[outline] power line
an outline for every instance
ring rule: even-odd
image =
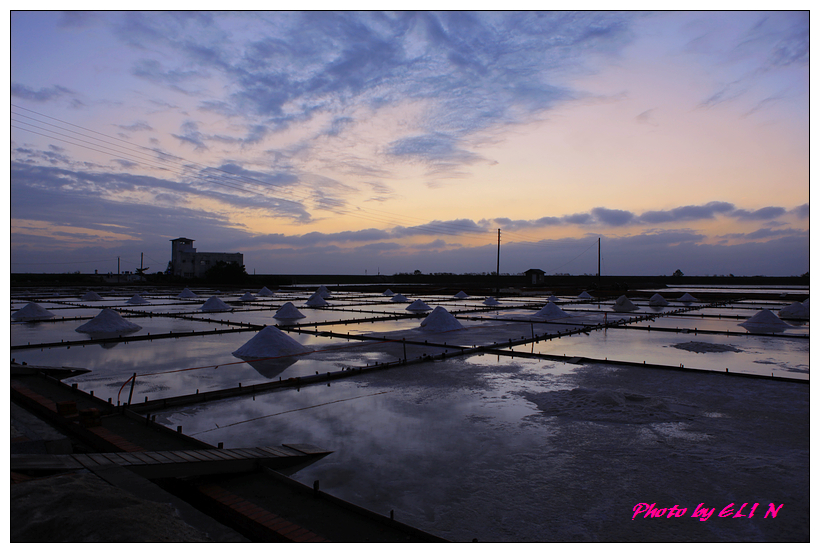
[[[246,175],[237,175],[222,169],[205,166],[178,156],[155,149],[133,144],[127,141],[19,106],[12,103],[12,107],[105,137],[164,157],[178,160],[187,163],[181,167],[187,170],[189,165],[199,167],[201,171],[215,171],[225,175],[233,182],[239,180],[241,184],[259,185],[281,189],[283,185],[262,181]],[[17,123],[26,125],[58,135],[52,136],[25,128],[12,125],[12,127],[29,132],[109,155],[125,156],[126,160],[142,165],[147,165],[156,169],[173,171],[183,175],[184,173],[155,165],[163,161],[152,160],[148,163],[142,158],[135,159],[126,157],[131,155],[115,149],[107,144],[98,144],[71,136],[70,138],[93,146],[84,145],[59,137],[68,135],[33,125],[27,122],[16,120]],[[485,231],[472,232],[455,225],[447,223],[425,223],[419,232],[425,234],[435,235],[439,234],[471,238],[471,234],[477,235],[491,232],[489,229]],[[355,211],[345,210],[337,210],[341,214],[356,218],[397,226],[405,226],[396,221],[399,216],[385,213],[389,218],[371,213],[367,210],[357,207]],[[242,191],[248,193],[266,196],[263,192],[239,187],[215,180],[215,176],[199,174],[198,178],[210,183]],[[22,114],[16,113],[17,117],[22,117],[97,141],[101,141],[100,139]],[[285,195],[291,195],[293,198],[275,198],[281,200],[300,202],[315,201],[315,196],[295,196],[291,191],[285,191]],[[135,148],[123,148],[137,153]],[[112,151],[104,151],[97,148],[108,148]]]
[[[81,261],[59,262],[10,262],[10,264],[39,265],[67,265],[91,263],[103,263],[107,262],[116,261],[116,258],[108,258],[110,259],[99,260]]]
[[[593,247],[598,244],[597,238],[587,249],[582,252],[576,257],[560,266],[545,272],[553,273],[578,259]]]
[[[260,195],[273,200],[300,203],[315,200],[315,195],[299,196],[290,191],[282,190],[283,185],[267,182],[245,175],[237,175],[220,168],[205,166],[187,159],[153,148],[146,147],[22,107],[12,103],[12,107],[83,130],[132,147],[120,146],[121,150],[95,137],[20,113],[12,114],[71,133],[75,136],[40,127],[29,122],[12,119],[15,123],[28,126],[52,134],[47,134],[12,124],[14,128],[108,155],[118,156],[133,163],[162,171],[167,171],[188,178],[193,177],[201,182],[224,187],[250,194]],[[342,215],[407,229],[416,229],[419,234],[456,236],[466,240],[479,239],[488,245],[493,243],[494,234],[491,229],[466,229],[457,224],[442,222],[426,222],[419,218],[404,216],[406,220],[414,220],[421,224],[401,223],[399,216],[378,210],[366,210],[358,207],[354,210],[337,208],[336,213]],[[543,247],[543,239],[510,231],[505,231],[508,236],[523,238],[518,244],[530,244]],[[259,190],[259,187],[272,187],[283,193],[283,197],[269,197],[266,190]],[[140,154],[140,149],[149,152],[161,159],[146,158]],[[198,168],[199,174],[190,175],[193,167]],[[578,257],[560,266],[556,270],[574,261]],[[104,143],[90,142],[77,136]],[[220,172],[220,177],[214,176],[213,172]],[[247,184],[254,188],[244,188]]]

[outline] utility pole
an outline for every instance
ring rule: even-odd
[[[598,288],[600,291],[601,285],[601,240],[599,236],[598,243],[598,273],[597,277],[598,277]]]
[[[500,251],[501,233],[501,229],[498,229],[498,242],[497,255],[497,259],[496,284],[497,282],[496,291],[496,295],[498,295],[500,291]]]
[[[120,258],[118,255],[118,264],[117,279],[118,284],[120,281]]]

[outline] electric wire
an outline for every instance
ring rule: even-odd
[[[321,201],[316,199],[316,194],[299,196],[290,191],[284,190],[283,185],[267,182],[245,175],[237,175],[223,169],[206,166],[154,148],[149,148],[16,105],[12,103],[12,107],[86,131],[126,145],[114,147],[98,138],[20,113],[12,113],[18,117],[23,117],[44,125],[48,125],[78,136],[67,135],[52,129],[46,129],[25,121],[11,119],[16,123],[53,134],[49,135],[28,128],[12,125],[14,128],[108,155],[117,155],[127,161],[158,170],[171,172],[184,177],[197,179],[204,183],[230,188],[244,193],[261,195],[272,200],[300,203],[314,201],[316,209],[333,211],[337,214],[415,231],[413,234],[456,236],[466,240],[477,240],[487,245],[493,244],[495,236],[493,229],[476,230],[445,222],[429,221],[404,215],[405,223],[395,214],[372,209],[366,210],[358,207],[354,210],[341,208],[333,209],[321,206]],[[514,242],[520,245],[546,246],[542,239],[506,230],[504,235],[525,239]],[[267,193],[271,187],[285,197],[270,197]],[[149,152],[162,159],[146,158],[141,155],[141,150]],[[76,137],[80,136],[104,143],[99,144]],[[194,167],[198,168],[199,174],[191,175]],[[409,226],[411,219],[421,224]],[[224,180],[214,175],[213,171],[220,173]],[[196,183],[189,183],[196,192]],[[397,235],[385,238],[399,238],[403,236]],[[98,148],[105,148],[111,151],[105,151]],[[573,260],[559,267],[570,264]]]
[[[389,391],[383,391],[370,394],[366,394],[349,398],[345,398],[305,407],[292,409],[284,411],[256,417],[231,423],[213,428],[191,433],[189,435],[193,436],[208,432],[264,419],[285,414],[302,411],[306,410],[361,398],[368,397],[390,393]]]
[[[418,234],[457,236],[471,238],[470,234],[477,235],[481,233],[477,232],[472,232],[467,231],[446,229],[441,225],[431,224],[429,223],[421,226],[426,227],[418,230]],[[107,152],[82,144],[78,144],[65,138],[61,138],[44,134],[33,130],[11,125],[14,128],[56,140],[59,140],[74,145],[109,155],[112,155],[111,152]],[[378,217],[369,216],[354,212],[340,210],[339,213],[358,218],[395,226],[399,226],[395,221]],[[209,176],[199,177],[201,180],[222,186],[239,190],[245,192],[261,194],[260,192],[249,190],[214,180],[215,177]],[[137,164],[146,165],[144,161],[129,159],[127,160]],[[147,165],[156,169],[169,170],[155,165]],[[79,139],[75,139],[90,144],[92,143]],[[283,201],[297,201],[287,199]],[[452,229],[457,229],[454,225]],[[122,152],[116,152],[118,155]]]
[[[229,177],[233,183],[238,179],[242,183],[272,187],[281,189],[282,185],[262,181],[246,175],[237,175],[222,169],[205,166],[178,156],[155,149],[133,144],[116,137],[102,133],[37,112],[33,110],[12,104],[13,107],[75,127],[97,134],[111,140],[134,146],[140,149],[168,158],[174,158],[186,163],[185,168],[189,165],[199,167],[204,171],[216,171]],[[456,236],[465,236],[469,234],[482,234],[482,231],[470,231],[459,226],[446,223],[428,223],[421,225],[425,229],[419,229],[419,233],[432,234],[442,234]],[[365,210],[358,207],[356,211],[340,210],[342,214],[367,220],[400,226],[395,220],[396,214],[388,214],[391,219],[375,216],[367,211],[378,211],[376,210]],[[110,148],[118,155],[129,155],[106,144],[101,145],[73,137],[71,138],[97,147],[93,148],[55,137],[42,134],[25,128],[13,126],[13,127],[46,137],[64,141],[74,145],[109,155],[113,153],[99,150],[98,147],[106,147]],[[102,141],[93,137],[18,113],[13,115],[25,117],[42,124],[48,125],[95,140]],[[291,198],[283,198],[289,201],[304,202],[315,198],[315,194],[311,196],[298,196],[290,192],[285,191],[285,196],[290,194]],[[221,182],[210,180],[214,184],[225,186],[251,193],[263,194],[256,190],[249,190]],[[47,130],[30,123],[17,120],[18,124],[25,124],[41,130]],[[155,165],[159,161],[151,160],[151,167],[169,170],[167,167],[159,167]],[[139,158],[143,161],[127,159],[129,161],[146,165],[145,158]],[[60,136],[67,136],[61,133],[48,129],[47,132],[51,132]],[[361,211],[367,212],[369,216],[362,216]],[[137,153],[134,148],[123,148]],[[214,175],[208,175],[212,180]],[[200,174],[198,178],[204,178]],[[318,209],[324,209],[320,205]]]

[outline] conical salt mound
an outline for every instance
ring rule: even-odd
[[[454,298],[459,299],[465,299],[469,297],[470,296],[463,291],[461,291],[456,294],[455,294]]]
[[[592,297],[588,292],[585,291],[583,292],[577,296],[577,298],[582,299],[593,299],[593,295]]]
[[[144,305],[149,304],[151,303],[147,300],[143,298],[138,294],[136,294],[131,298],[125,302],[130,305]]]
[[[793,327],[779,318],[774,313],[767,309],[764,309],[742,323],[738,323],[749,331],[774,332],[785,330]]]
[[[258,295],[264,297],[270,297],[274,295],[273,292],[266,287],[264,287],[259,291]]]
[[[410,300],[401,294],[395,294],[391,299],[392,302],[407,302]]]
[[[54,317],[55,315],[38,304],[32,302],[17,311],[11,316],[13,320],[24,321],[30,321],[45,320]]]
[[[426,330],[436,332],[443,332],[447,331],[460,330],[464,328],[456,318],[443,307],[438,306],[421,322],[420,326]]]
[[[287,302],[278,310],[274,316],[274,318],[279,319],[300,319],[305,317],[291,302]]]
[[[321,297],[325,299],[329,299],[331,298],[331,294],[327,288],[323,285],[322,285],[318,288],[316,293],[320,295],[320,297]]]
[[[624,312],[633,311],[639,308],[633,303],[624,295],[621,295],[616,301],[613,307],[613,310],[619,312]]]
[[[668,301],[659,294],[655,293],[649,300],[649,305],[658,307],[661,306],[668,306]]]
[[[198,296],[186,287],[177,297],[177,298],[184,299],[190,299],[197,298]]]
[[[322,296],[320,291],[315,292],[306,302],[306,306],[311,307],[324,307],[329,305]]]
[[[416,300],[405,309],[411,311],[427,311],[432,309],[425,303],[421,299]]]
[[[681,296],[678,300],[678,301],[685,302],[693,302],[698,301],[697,299],[688,293],[685,293],[685,294]]]
[[[141,329],[142,327],[123,318],[118,312],[111,309],[103,309],[95,318],[77,328],[75,331],[85,333],[104,333],[127,332],[133,332]]]
[[[393,296],[394,294],[389,288],[382,293],[383,296]]]
[[[548,302],[542,309],[537,312],[535,316],[541,318],[549,319],[553,319],[569,317],[571,315],[561,309],[555,304],[552,302]]]
[[[810,308],[799,302],[795,302],[792,304],[782,309],[778,312],[778,316],[780,319],[809,320]]]
[[[305,353],[309,351],[308,349],[279,329],[273,326],[269,326],[259,332],[241,347],[232,353],[236,357],[244,359],[256,359],[294,355]]]
[[[219,298],[215,296],[211,296],[199,309],[204,312],[213,312],[232,311],[232,308]]]
[[[553,302],[555,302],[559,301],[559,298],[554,295],[552,295],[548,297],[548,301]]]
[[[809,300],[811,298],[808,298],[802,302],[804,306],[808,308],[810,307]]]
[[[103,300],[101,299],[103,298],[96,293],[97,292],[89,291],[80,298],[83,301],[98,301]]]
[[[483,302],[484,305],[493,306],[500,305],[500,302],[493,297],[487,297]]]
[[[244,302],[251,301],[255,301],[256,297],[250,292],[246,292],[244,295],[239,298],[239,300]]]

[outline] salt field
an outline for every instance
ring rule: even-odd
[[[453,541],[535,542],[576,541],[808,541],[809,531],[809,319],[779,320],[777,312],[809,297],[809,288],[735,289],[702,287],[633,291],[599,300],[558,295],[498,296],[499,305],[485,304],[486,295],[420,294],[391,283],[390,292],[407,296],[401,303],[378,291],[289,287],[262,296],[259,289],[223,291],[192,288],[197,298],[179,298],[182,288],[98,289],[99,300],[84,290],[14,290],[11,297],[10,356],[17,363],[90,369],[66,381],[115,404],[155,405],[162,400],[228,389],[261,390],[150,411],[160,423],[211,444],[234,448],[291,443],[313,443],[334,453],[295,474],[293,478],[368,509]],[[637,504],[654,504],[659,508],[688,508],[684,517],[654,518],[632,512]],[[12,316],[32,302],[54,315],[38,321],[18,321]],[[718,515],[731,504],[761,504],[755,517]],[[751,329],[740,325],[767,309],[778,319]],[[273,318],[288,301],[304,318]],[[698,504],[717,510],[706,520],[691,517]],[[783,506],[776,517],[764,516],[770,503]],[[654,293],[662,295],[669,305],[649,305]],[[127,303],[138,293],[148,304]],[[95,320],[93,331],[79,330]],[[688,292],[695,300],[679,301]]]

